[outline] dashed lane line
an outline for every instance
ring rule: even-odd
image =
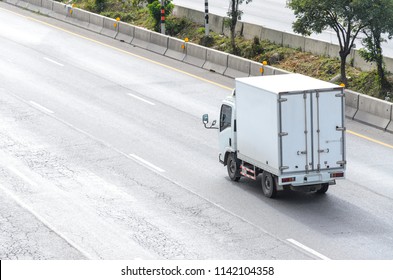
[[[128,94],[127,95],[141,101],[153,106],[156,104],[154,103],[149,101],[136,95],[130,93]]]
[[[293,239],[287,239],[287,241],[294,245],[311,254],[323,260],[331,260],[331,259],[316,251],[295,240]]]
[[[47,57],[44,57],[45,60],[52,63],[62,67],[64,67],[64,64],[62,64],[54,60]]]
[[[55,113],[51,110],[33,101],[29,101],[30,104],[37,109],[39,109],[39,110],[49,114],[53,114]]]

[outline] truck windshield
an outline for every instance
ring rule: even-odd
[[[230,127],[231,127],[232,107],[231,107],[227,105],[222,105],[221,109],[220,120],[220,131],[222,131],[227,128]]]

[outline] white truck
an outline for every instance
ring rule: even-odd
[[[278,191],[286,189],[302,191],[315,191],[319,193],[325,193],[331,185],[336,184],[335,179],[344,177],[346,162],[345,135],[345,99],[343,87],[298,74],[286,74],[282,75],[241,78],[236,79],[236,87],[232,94],[224,100],[221,107],[219,125],[219,161],[227,167],[228,174],[231,180],[237,181],[243,176],[256,180],[258,175],[262,174],[262,190],[265,196],[271,198],[275,197]],[[212,125],[206,126],[209,122],[207,113],[202,117],[205,128],[215,128],[215,120]]]

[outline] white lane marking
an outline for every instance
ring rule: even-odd
[[[304,250],[314,255],[323,260],[331,260],[331,259],[325,256],[310,248],[297,241],[293,239],[287,239],[287,241]]]
[[[54,112],[39,104],[33,101],[30,101],[30,105],[31,104],[38,109],[45,112],[45,113],[54,114]]]
[[[155,104],[147,100],[133,94],[130,94],[129,92],[128,96],[130,96],[141,101],[151,105],[154,106]]]
[[[58,62],[47,57],[44,57],[45,61],[46,59],[47,61],[62,67],[64,67],[64,65]]]
[[[67,242],[67,243],[78,251],[88,259],[93,259],[92,256],[70,240],[59,231],[51,225],[42,217],[25,203],[14,194],[2,185],[0,183],[0,189],[7,195],[15,201],[19,206],[27,211],[37,218],[37,219],[49,229],[59,236],[61,238]],[[21,178],[21,179],[26,180],[27,177],[14,168],[9,166],[7,166],[7,168]],[[27,183],[31,183],[36,184],[31,181],[32,180],[27,180]]]
[[[144,159],[139,157],[134,154],[130,154],[129,156],[146,166],[152,169],[161,173],[165,172],[166,171],[162,169],[145,160]]]

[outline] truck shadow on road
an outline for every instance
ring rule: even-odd
[[[388,235],[392,233],[393,223],[387,223],[381,219],[378,215],[359,207],[359,206],[339,197],[335,192],[333,186],[326,194],[306,193],[291,191],[280,191],[275,199],[271,199],[264,197],[259,180],[255,181],[247,179],[243,179],[238,183],[238,187],[258,198],[262,204],[261,207],[262,215],[270,213],[274,213],[277,219],[281,218],[284,222],[289,218],[308,227],[311,230],[317,231],[321,234],[330,236],[334,235],[343,237],[348,236],[381,235]],[[266,204],[270,209],[264,211]],[[390,240],[391,245],[393,246],[393,241]]]

